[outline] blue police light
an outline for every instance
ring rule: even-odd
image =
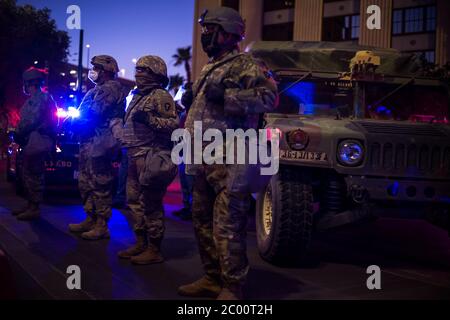
[[[362,162],[364,153],[364,149],[361,143],[355,140],[345,140],[340,143],[338,147],[338,159],[341,164],[348,166],[354,166],[358,165]]]
[[[80,116],[80,112],[77,108],[73,107],[69,107],[67,113],[69,117],[74,118],[78,118]]]
[[[80,113],[78,109],[74,107],[70,107],[66,110],[65,110],[62,108],[58,108],[57,111],[57,117],[60,118],[78,118],[80,115]]]
[[[379,106],[378,108],[377,106],[376,113],[380,114],[391,115],[392,113],[392,112],[389,107],[383,106]]]
[[[59,108],[58,107],[57,112],[56,114],[58,118],[67,118],[67,111],[61,108]]]
[[[315,115],[315,107],[313,98],[316,90],[316,85],[311,82],[300,82],[286,90],[285,94],[298,103],[299,107],[299,113],[306,115]]]

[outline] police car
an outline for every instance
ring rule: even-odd
[[[65,127],[61,125],[57,135],[55,144],[51,152],[47,157],[45,161],[45,182],[47,187],[57,186],[58,187],[76,187],[78,183],[79,169],[78,170],[79,143],[71,131],[63,129]],[[21,180],[21,168],[22,164],[21,149],[19,145],[14,141],[14,136],[11,132],[10,137],[10,143],[7,152],[7,180],[10,182],[15,182],[17,193],[21,194],[23,191],[23,184]],[[74,107],[70,107],[66,109],[60,108],[57,109],[57,117],[61,123],[65,120],[79,118],[79,111]],[[120,155],[111,162],[114,170],[114,175],[117,177],[120,164]]]

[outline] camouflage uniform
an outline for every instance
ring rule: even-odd
[[[106,154],[94,157],[95,145],[94,139],[102,136],[111,134],[111,119],[123,118],[125,106],[124,96],[121,85],[118,81],[110,80],[96,86],[87,93],[80,105],[80,118],[85,120],[85,126],[79,128],[86,131],[81,135],[79,159],[79,179],[78,184],[83,203],[84,210],[90,216],[100,215],[108,220],[111,216],[112,210],[112,192],[113,182],[112,161],[111,154]]]
[[[125,95],[121,84],[115,80],[107,80],[100,83],[96,83],[95,87],[88,91],[79,106],[80,116],[74,123],[76,130],[80,137],[79,168],[78,184],[84,210],[89,217],[80,224],[69,224],[69,229],[74,232],[84,232],[81,237],[92,240],[110,236],[106,225],[112,214],[112,194],[113,184],[112,159],[119,151],[119,146],[117,131],[117,127],[121,127],[125,110]],[[103,55],[94,57],[91,62],[93,65],[100,64],[106,71],[116,74],[118,70],[117,62],[110,56]],[[99,231],[94,230],[95,224]]]
[[[171,134],[179,125],[179,120],[172,96],[164,88],[167,84],[167,67],[161,58],[154,56],[146,56],[139,59],[136,64],[136,68],[149,69],[156,77],[160,76],[161,81],[150,82],[145,89],[139,89],[139,84],[127,109],[125,117],[122,140],[128,154],[128,173],[126,190],[127,194],[127,203],[133,214],[135,221],[134,231],[139,241],[144,242],[148,245],[153,245],[155,250],[159,250],[160,244],[164,234],[164,214],[163,199],[168,185],[171,181],[170,177],[165,181],[151,181],[146,185],[142,184],[143,171],[148,168],[148,159],[163,151],[170,152],[172,147]],[[145,249],[146,245],[138,247],[142,250],[125,250],[118,253],[120,258],[132,258],[132,262],[137,262],[133,260]],[[140,121],[136,120],[136,114],[140,114]]]
[[[250,195],[245,185],[235,185],[245,183],[238,176],[238,165],[207,165],[187,165],[187,173],[195,175],[193,197],[193,221],[202,261],[207,275],[215,279],[221,279],[227,285],[242,285],[248,272],[248,262],[246,252],[246,228],[247,216],[250,205]],[[195,98],[185,125],[193,134],[194,121],[202,121],[203,131],[212,128],[218,129],[223,133],[228,129],[242,129],[257,128],[260,114],[273,110],[276,93],[276,84],[254,59],[250,55],[240,54],[236,50],[229,53],[217,61],[213,61],[205,66],[193,88]],[[206,96],[210,84],[224,84],[226,88],[222,105],[208,100]]]
[[[21,143],[23,146],[23,166],[22,177],[27,197],[29,201],[37,204],[41,203],[43,199],[45,166],[45,158],[51,150],[56,129],[57,122],[55,118],[56,110],[56,105],[53,99],[50,95],[39,90],[26,101],[21,110],[20,120],[15,134],[20,137]]]

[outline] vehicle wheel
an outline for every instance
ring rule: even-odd
[[[303,175],[294,169],[286,168],[280,168],[280,172],[272,178],[265,191],[259,195],[257,203],[256,218],[256,227],[258,247],[261,257],[266,260],[274,264],[281,265],[291,265],[306,262],[308,259],[310,244],[313,232],[313,189],[311,185]]]

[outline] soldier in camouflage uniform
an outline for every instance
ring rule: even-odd
[[[118,258],[131,259],[131,263],[144,265],[162,262],[163,258],[160,251],[160,247],[165,228],[163,219],[164,215],[163,200],[167,187],[176,175],[176,166],[171,162],[170,153],[172,146],[171,137],[172,131],[178,128],[179,120],[173,98],[164,88],[168,85],[167,68],[165,62],[158,56],[144,56],[137,61],[135,73],[137,88],[126,112],[122,139],[128,155],[127,202],[129,207],[132,211],[135,221],[134,231],[137,241],[135,245],[118,253]],[[165,153],[165,167],[172,168],[163,174],[157,162]],[[153,170],[148,182],[144,184],[145,175]],[[161,174],[165,176],[161,178]]]
[[[123,117],[125,110],[125,95],[121,85],[116,79],[119,69],[116,61],[112,56],[100,55],[92,58],[91,62],[93,69],[89,71],[89,79],[95,83],[95,87],[87,92],[79,107],[80,117],[73,123],[80,138],[79,169],[79,188],[87,218],[79,224],[70,224],[68,229],[72,232],[81,232],[81,237],[87,240],[97,240],[109,237],[108,221],[112,213],[112,196],[113,182],[112,159],[120,146],[118,141],[123,123]]]
[[[194,121],[202,121],[203,131],[212,128],[220,130],[224,134],[226,129],[243,129],[256,128],[262,113],[273,110],[277,95],[276,83],[272,79],[250,55],[239,53],[238,44],[244,37],[245,26],[240,14],[231,8],[220,7],[205,12],[199,21],[202,27],[201,39],[203,48],[210,58],[193,87],[192,93],[186,92],[182,100],[187,105],[191,95],[193,100],[185,126],[192,134]],[[193,197],[193,222],[202,261],[206,275],[192,284],[182,286],[178,289],[179,295],[199,297],[216,297],[220,299],[241,299],[243,286],[249,269],[246,251],[246,220],[250,204],[251,195],[245,181],[240,174],[237,165],[216,164],[212,165],[187,165],[187,173],[195,175]]]
[[[30,220],[39,217],[40,212],[39,205],[43,200],[45,164],[45,158],[51,150],[56,132],[57,121],[56,120],[56,105],[52,97],[48,93],[43,92],[42,88],[46,74],[43,70],[37,69],[32,67],[24,72],[23,76],[24,84],[24,92],[31,97],[26,101],[21,110],[20,122],[15,133],[17,142],[23,147],[22,154],[23,159],[22,178],[28,203],[26,207],[12,212],[19,220]]]

